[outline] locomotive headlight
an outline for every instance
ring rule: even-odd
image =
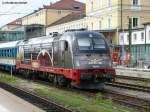
[[[78,61],[76,61],[76,66],[80,67],[78,66],[80,66],[80,62]]]
[[[103,64],[103,60],[97,59],[92,59],[94,60],[89,60],[88,64]]]

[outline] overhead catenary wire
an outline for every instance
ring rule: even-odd
[[[31,2],[34,2],[34,0],[24,0],[28,2],[28,4],[21,5],[17,4],[11,4],[14,5],[10,7],[10,4],[9,6],[10,8],[6,11],[2,11],[4,12],[0,11],[0,15],[1,19],[0,17],[1,20],[0,20],[3,25],[6,23],[6,20],[9,20],[7,22],[13,21],[12,20],[12,17],[15,21],[15,19],[20,18],[30,13],[31,13],[32,10],[33,12],[33,7],[35,4]],[[46,1],[49,2],[47,0],[42,0],[42,6]],[[7,6],[9,5],[6,4],[2,4]],[[4,6],[3,10],[5,8]],[[18,11],[16,12],[13,11]],[[31,11],[29,10],[31,9]],[[11,19],[9,19],[10,17]]]

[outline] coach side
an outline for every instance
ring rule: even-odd
[[[16,47],[17,43],[18,42],[11,42],[7,43],[1,43],[0,48],[0,66],[4,68],[15,67],[16,65],[17,50],[17,45]]]

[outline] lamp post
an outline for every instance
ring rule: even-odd
[[[132,40],[132,20],[133,19],[129,18],[129,24],[128,28],[129,32],[129,53],[131,53]]]

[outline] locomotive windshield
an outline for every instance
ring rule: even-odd
[[[80,37],[82,38],[78,38],[78,42],[79,50],[92,50],[105,49],[105,41],[102,39],[94,37],[95,38],[84,37]]]
[[[101,35],[95,34],[84,34],[76,36],[79,37],[77,39],[78,47],[80,51],[84,51],[89,50],[87,51],[92,50],[105,50],[106,48],[106,44],[103,38],[101,38]]]
[[[74,55],[74,59],[75,67],[78,68],[86,68],[90,69],[94,68],[109,67],[111,66],[111,60],[110,55],[109,48],[106,41],[105,40],[103,36],[103,35],[97,33],[93,33],[87,32],[89,33],[85,32],[87,33],[82,33],[76,34],[77,46],[78,49],[75,56]]]

